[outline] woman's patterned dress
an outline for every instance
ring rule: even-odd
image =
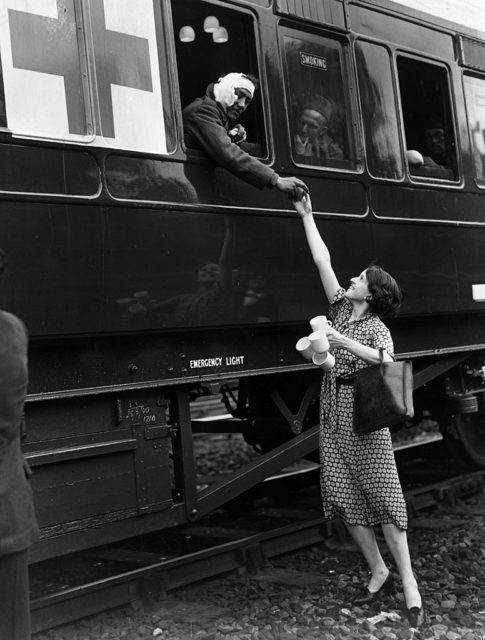
[[[371,526],[379,524],[393,523],[404,531],[407,527],[407,511],[396,467],[390,433],[387,428],[361,435],[355,434],[352,427],[353,415],[353,389],[352,385],[338,384],[337,378],[351,378],[357,370],[370,365],[344,349],[334,349],[335,367],[324,375],[321,391],[320,406],[320,434],[321,490],[325,517],[331,518],[340,517],[348,524]],[[388,328],[373,312],[356,321],[350,321],[352,305],[344,296],[344,289],[339,289],[330,305],[329,316],[336,330],[366,346],[385,349],[388,354],[393,355],[393,342]]]

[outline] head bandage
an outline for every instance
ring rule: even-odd
[[[232,72],[220,78],[213,88],[215,100],[226,108],[231,106],[238,100],[234,89],[245,89],[249,93],[252,99],[255,90],[255,86],[251,80],[241,73]]]

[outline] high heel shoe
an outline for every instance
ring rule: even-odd
[[[374,592],[370,592],[368,588],[365,589],[365,593],[363,595],[355,597],[352,601],[353,605],[360,606],[366,604],[370,604],[381,599],[384,596],[389,594],[392,590],[394,583],[394,577],[390,571],[385,580],[381,586],[378,590]]]
[[[422,607],[415,606],[410,608],[406,609],[406,613],[407,617],[410,627],[416,629],[422,625],[424,620],[424,612]]]

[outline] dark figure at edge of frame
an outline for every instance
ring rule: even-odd
[[[38,537],[38,530],[29,478],[30,470],[21,451],[21,430],[23,418],[23,410],[28,380],[27,357],[27,332],[22,322],[10,313],[0,310],[0,640],[30,640],[30,614],[28,560],[28,549]],[[5,269],[5,255],[0,251],[0,273]]]
[[[198,98],[183,110],[183,116],[185,143],[187,147],[201,149],[207,153],[214,162],[246,182],[260,189],[265,187],[277,189],[294,197],[300,197],[309,190],[303,181],[295,177],[281,177],[272,169],[239,147],[246,139],[246,133],[242,125],[234,124],[250,104],[259,83],[254,76],[233,72],[219,78],[218,82],[209,85],[205,96]]]
[[[352,379],[356,371],[379,362],[379,349],[384,349],[384,361],[393,360],[393,341],[388,329],[379,317],[396,315],[401,302],[401,292],[395,280],[380,267],[372,264],[352,279],[347,291],[341,287],[332,266],[329,251],[320,234],[313,217],[310,198],[306,195],[302,200],[294,202],[294,207],[301,217],[311,253],[318,270],[326,296],[330,304],[329,314],[334,326],[328,329],[327,337],[335,358],[335,367],[326,372],[323,379],[320,402],[320,431],[321,489],[325,518],[342,518],[352,537],[367,561],[371,574],[369,583],[353,601],[356,606],[377,602],[393,588],[393,575],[384,562],[377,543],[373,527],[380,525],[401,577],[409,624],[414,628],[422,624],[423,614],[421,598],[412,568],[407,539],[407,510],[397,471],[389,429],[385,428],[368,434],[358,435],[352,429],[353,407],[353,390]]]

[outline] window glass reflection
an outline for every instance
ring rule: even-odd
[[[402,178],[403,172],[399,140],[399,133],[389,53],[384,47],[364,42],[357,42],[356,47],[356,54],[359,88],[362,110],[367,161],[369,172],[376,177],[396,180]]]
[[[472,153],[474,169],[474,174],[477,180],[481,185],[485,186],[485,80],[472,77],[464,77],[465,86],[466,106],[468,118],[468,124],[472,147]]]
[[[310,36],[304,38],[284,35],[284,45],[286,74],[288,93],[292,155],[296,163],[339,168],[355,168],[355,157],[350,130],[350,108],[344,96],[344,80],[342,47],[340,43],[322,38],[314,41]]]

